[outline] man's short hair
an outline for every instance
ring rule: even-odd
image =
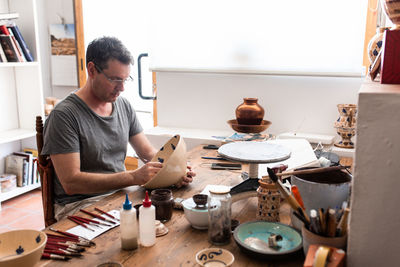
[[[86,52],[86,64],[92,62],[98,67],[102,70],[108,68],[107,63],[110,59],[115,59],[126,65],[133,64],[133,58],[131,54],[128,50],[122,43],[120,40],[114,37],[108,37],[104,36],[104,37],[94,39],[88,46]]]

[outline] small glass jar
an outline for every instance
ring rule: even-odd
[[[152,203],[155,207],[156,211],[156,220],[160,220],[161,222],[165,222],[171,219],[174,202],[172,194],[172,191],[168,189],[156,189],[151,192],[151,199]]]
[[[210,189],[210,196],[208,199],[208,221],[209,225],[208,230],[209,241],[213,244],[218,245],[223,245],[229,243],[231,238],[231,203],[230,188],[225,186],[220,186]]]

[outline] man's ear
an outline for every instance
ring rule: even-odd
[[[89,77],[92,78],[93,78],[96,73],[98,72],[96,68],[94,63],[92,62],[88,62],[87,65],[87,72]]]

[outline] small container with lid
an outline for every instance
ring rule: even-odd
[[[231,238],[231,203],[230,188],[226,186],[215,186],[209,190],[210,192],[210,196],[208,199],[208,220],[209,224],[208,231],[209,240],[212,244],[219,245],[223,245],[229,243]]]
[[[151,192],[151,199],[152,203],[155,207],[156,211],[156,220],[160,220],[161,222],[165,222],[171,219],[173,210],[174,200],[172,195],[172,191],[168,189],[156,189]]]
[[[139,209],[139,225],[140,239],[141,245],[142,245],[146,247],[152,246],[154,245],[156,240],[155,217],[155,208],[152,204],[151,200],[149,198],[148,193],[146,190],[145,201],[144,199],[143,204]]]
[[[132,250],[138,248],[138,228],[136,214],[136,210],[132,208],[132,202],[130,202],[128,198],[128,194],[126,194],[126,199],[120,212],[121,232],[121,245],[122,249],[128,250]]]

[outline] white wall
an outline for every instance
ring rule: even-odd
[[[200,73],[157,72],[157,95],[158,126],[229,130],[229,126],[226,121],[235,118],[235,108],[242,103],[244,97],[259,97],[259,104],[265,108],[265,114],[264,119],[271,121],[271,125],[267,132],[275,134],[290,131],[336,135],[336,132],[332,125],[339,115],[336,105],[340,103],[357,103],[357,93],[364,78],[334,77],[284,76],[260,75]]]
[[[399,266],[398,257],[400,234],[399,228],[400,214],[398,206],[400,199],[399,191],[400,185],[399,175],[400,171],[400,166],[398,162],[400,157],[400,144],[399,140],[400,126],[400,85],[382,85],[378,82],[369,82],[360,89],[357,128],[357,141],[352,192],[348,246],[347,266]]]
[[[45,97],[52,96],[59,98],[63,98],[77,87],[63,86],[53,86],[51,80],[51,66],[50,62],[51,54],[51,49],[49,27],[52,24],[61,24],[61,20],[60,16],[65,19],[65,23],[70,24],[74,24],[73,1],[71,0],[37,0],[38,8],[39,33],[40,37],[41,60],[42,64],[43,89]]]

